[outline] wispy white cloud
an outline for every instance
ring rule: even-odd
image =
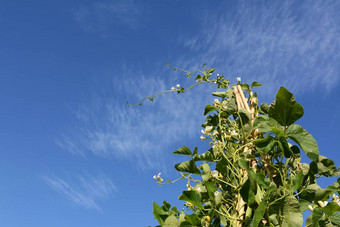
[[[102,32],[105,31],[113,26],[122,25],[127,27],[131,29],[135,29],[139,24],[138,19],[141,13],[141,8],[135,1],[129,0],[108,1],[100,0],[102,1],[97,1],[91,5],[87,6],[83,6],[78,9],[75,14],[75,18],[78,24],[86,31],[96,32],[98,31]]]
[[[295,92],[300,92],[322,88],[326,90],[336,87],[340,78],[340,28],[339,1],[238,1],[233,3],[237,6],[225,8],[222,16],[219,10],[215,15],[210,12],[201,21],[202,27],[195,36],[189,35],[180,37],[179,42],[187,48],[188,54],[177,62],[186,62],[187,67],[203,62],[207,62],[222,71],[241,75],[250,80],[257,80],[267,85],[267,89],[271,88],[275,90],[282,85],[286,86]]]
[[[333,89],[339,81],[340,43],[339,17],[337,13],[340,4],[335,1],[319,2],[292,2],[236,1],[237,6],[222,15],[217,13],[214,17],[210,11],[202,21],[202,27],[196,35],[181,36],[178,43],[186,48],[182,57],[175,56],[171,63],[186,69],[198,69],[202,63],[207,62],[222,72],[233,77],[240,76],[245,80],[249,82],[256,80],[266,85],[266,92],[272,96],[279,86],[285,86],[296,93],[315,89],[321,87],[325,89]],[[86,103],[76,112],[77,124],[75,132],[60,139],[58,143],[60,147],[74,154],[79,154],[84,156],[93,155],[104,158],[114,157],[120,160],[127,160],[134,163],[138,169],[155,168],[163,168],[163,163],[169,161],[164,154],[177,143],[194,138],[199,138],[200,125],[204,121],[202,110],[206,104],[213,100],[210,94],[210,88],[199,88],[180,96],[170,94],[157,98],[153,104],[134,108],[129,108],[121,101],[126,99],[138,101],[146,95],[153,95],[170,88],[176,84],[178,77],[169,77],[175,73],[166,73],[155,66],[152,73],[140,73],[136,70],[121,70],[119,75],[114,76],[112,88],[116,93],[96,94],[90,103]],[[123,80],[120,75],[125,75]]]
[[[100,211],[101,209],[98,204],[98,200],[108,199],[117,189],[110,179],[103,177],[97,177],[83,176],[68,182],[60,178],[56,177],[43,177],[44,180],[51,188],[76,204],[84,207],[88,209],[95,209]]]
[[[207,103],[214,99],[209,94],[209,89],[201,87],[194,90],[183,95],[178,95],[174,93],[157,97],[153,103],[145,102],[144,105],[130,108],[121,100],[114,99],[118,95],[110,94],[111,98],[106,98],[99,93],[92,100],[92,102],[82,106],[76,113],[77,121],[81,127],[72,135],[65,136],[58,140],[59,147],[73,154],[77,153],[86,156],[91,154],[102,158],[108,158],[113,157],[119,160],[127,160],[132,162],[136,168],[143,171],[152,168],[160,169],[164,167],[164,163],[169,161],[164,154],[172,152],[168,148],[179,142],[183,143],[183,137],[188,138],[199,137],[200,131],[200,126],[204,119],[202,110]],[[120,77],[115,77],[114,82],[117,93],[124,94],[130,102],[138,102],[146,95],[153,95],[165,90],[170,90],[175,83],[165,79],[157,78],[153,75],[149,78],[142,74],[138,77],[135,73],[130,77],[128,72],[124,72],[125,78],[123,81]],[[208,94],[207,97],[201,96],[197,99],[199,91],[202,94]]]

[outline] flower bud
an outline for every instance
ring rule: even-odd
[[[211,126],[206,126],[205,131],[206,132],[210,132],[211,131],[213,127]]]
[[[313,207],[310,205],[308,205],[308,209],[311,211],[313,211]]]
[[[208,139],[202,135],[201,134],[200,138],[203,142],[205,139]]]

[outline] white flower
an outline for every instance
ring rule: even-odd
[[[214,99],[214,101],[216,104],[220,104],[220,101],[218,99]]]
[[[187,203],[186,201],[185,206],[190,207],[192,206],[192,203],[188,202]]]
[[[215,129],[212,134],[213,135],[218,135],[219,134]]]
[[[176,87],[179,88],[180,88],[180,84],[177,84]]]
[[[202,135],[201,134],[200,138],[203,142],[205,139],[208,139]]]
[[[157,178],[160,178],[161,172],[157,175]]]
[[[215,197],[218,196],[219,192],[217,191],[215,191],[214,194]]]
[[[319,207],[324,207],[329,203],[327,201],[318,201],[318,204],[321,206]]]
[[[200,186],[198,185],[196,188],[197,193],[198,192],[201,192],[202,190]]]
[[[154,174],[153,179],[157,179],[156,174],[155,176]]]
[[[176,88],[174,87],[172,87],[171,90],[176,90]]]
[[[308,209],[311,211],[313,211],[313,207],[310,205],[308,205]]]
[[[217,78],[219,75],[220,74],[217,74]]]
[[[211,131],[213,127],[211,126],[206,126],[205,131],[206,133]]]
[[[241,80],[241,77],[237,77],[237,80],[240,84]]]
[[[212,176],[215,178],[217,178],[219,173],[217,170],[215,170],[212,172]]]
[[[231,133],[232,136],[237,136],[238,134],[234,129]]]
[[[202,132],[200,133],[205,134],[205,131],[203,130],[200,131]]]

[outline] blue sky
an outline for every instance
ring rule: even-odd
[[[334,160],[339,165],[338,152],[339,124],[340,38],[340,1],[189,1],[86,0],[64,1],[16,1],[2,0],[0,10],[0,181],[0,226],[100,226],[139,226],[156,225],[152,212],[152,200],[160,203],[165,200],[181,207],[177,198],[183,188],[184,183],[159,187],[151,177],[160,171],[165,179],[177,178],[173,165],[183,160],[170,154],[180,146],[187,145],[192,148],[198,144],[200,153],[208,146],[200,140],[200,126],[204,119],[203,107],[214,99],[210,94],[213,87],[198,87],[184,95],[168,94],[138,108],[128,108],[125,102],[136,103],[146,95],[154,95],[178,83],[187,88],[190,83],[182,73],[172,71],[163,63],[168,60],[172,65],[191,70],[196,69],[205,62],[235,83],[238,75],[246,82],[258,81],[265,86],[259,90],[261,101],[270,103],[279,87],[284,86],[294,93],[298,102],[305,107],[305,115],[298,123],[304,126],[318,141],[320,153]],[[322,179],[324,186],[332,181]]]

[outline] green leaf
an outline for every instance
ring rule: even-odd
[[[184,221],[180,223],[180,227],[192,227],[193,226],[190,222],[186,221]]]
[[[329,218],[333,224],[340,226],[340,213],[333,213]]]
[[[212,95],[218,97],[224,98],[228,96],[227,95],[225,91],[221,92],[213,92]]]
[[[306,227],[312,227],[313,223],[312,222],[312,215],[309,215],[306,220]]]
[[[232,97],[228,100],[228,101],[226,105],[224,105],[224,112],[222,113],[226,113],[226,117],[227,117],[236,112],[237,112],[238,109],[237,108],[236,98],[234,96]]]
[[[270,184],[270,181],[267,181],[265,180],[269,178],[265,178],[265,176],[264,175],[260,173],[256,173],[256,179],[258,183],[263,189],[267,189]]]
[[[281,128],[281,127],[275,119],[269,117],[264,115],[259,115],[261,116],[256,117],[253,123],[253,128],[255,128],[259,130],[259,132],[261,132],[265,133],[271,131],[273,127],[276,128]]]
[[[244,159],[239,159],[238,161],[239,167],[246,169],[249,169],[249,161],[243,160]]]
[[[169,212],[164,211],[157,203],[153,202],[153,213],[155,218],[159,223],[160,224],[162,225],[164,222],[164,221],[169,214],[167,213]]]
[[[300,211],[300,205],[297,199],[292,195],[285,197],[284,202],[283,211],[284,221],[287,225],[285,226],[294,227],[294,226],[298,227],[302,226],[303,222],[303,219],[302,214]]]
[[[259,112],[262,114],[268,114],[269,109],[269,105],[266,103],[262,103],[260,107],[260,108]]]
[[[284,126],[288,126],[292,124],[303,116],[304,112],[303,108],[300,104],[296,102],[294,97],[292,93],[289,92],[286,88],[282,87],[281,87],[277,93],[276,95],[276,99],[271,105],[268,112],[269,116],[275,119],[279,123]]]
[[[325,207],[321,208],[322,211],[326,213],[326,214],[330,216],[331,215],[335,212],[339,212],[340,210],[340,206],[338,204],[330,203],[329,201]]]
[[[251,88],[260,87],[263,85],[255,81],[253,83],[252,81]]]
[[[172,211],[176,214],[179,214],[180,213],[177,207],[175,206],[173,206],[171,210]]]
[[[253,127],[254,129],[258,129],[260,133],[261,132],[268,132],[272,129],[271,128],[268,124],[268,119],[269,119],[268,117],[264,115],[259,115],[261,116],[257,116],[254,120],[253,123]]]
[[[214,200],[216,205],[220,205],[222,201],[222,194],[220,191],[216,196],[214,193],[215,199],[216,200]]]
[[[175,165],[175,169],[180,172],[185,172],[189,173],[196,174],[200,175],[201,173],[197,167],[194,160],[189,160],[191,161],[187,161],[180,163],[179,163]]]
[[[250,92],[250,88],[248,84],[247,83],[244,83],[240,84],[240,85],[243,90],[248,90],[246,91]]]
[[[302,198],[309,201],[310,202],[314,201],[315,197],[315,193],[316,191],[321,189],[321,187],[319,185],[315,184],[311,184],[309,185],[301,191],[300,195],[301,197]]]
[[[312,204],[308,201],[303,199],[299,199],[300,209],[303,214],[308,208],[308,205]]]
[[[202,154],[195,157],[194,158],[195,161],[213,161],[214,159],[213,155],[210,150]]]
[[[256,209],[254,214],[252,226],[255,227],[257,227],[262,219],[266,209],[267,202],[267,198],[264,198]]]
[[[167,218],[162,226],[177,227],[181,226],[180,225],[180,224],[176,217],[172,215]]]
[[[240,193],[244,201],[249,205],[252,206],[255,200],[255,195],[257,191],[257,183],[256,176],[252,169],[249,168],[249,164],[245,169],[246,169],[248,173],[248,178],[247,180],[242,187],[240,191]]]
[[[317,201],[321,200],[322,201],[326,200],[330,197],[329,196],[335,191],[333,190],[328,187],[325,189],[321,189],[323,188],[318,189],[315,191],[315,195],[314,199]]]
[[[292,192],[294,192],[298,190],[301,186],[303,181],[304,175],[303,177],[303,173],[301,170],[299,173],[294,176],[292,188]]]
[[[202,171],[203,170],[201,175],[202,177],[203,182],[208,181],[210,177],[210,172],[211,172],[210,170],[210,166],[206,163],[204,163],[201,167]]]
[[[255,200],[255,195],[253,191],[252,189],[251,191],[251,183],[249,179],[247,179],[247,181],[243,184],[241,189],[240,192],[241,195],[243,200],[249,205],[252,206]]]
[[[299,125],[294,124],[290,126],[289,126],[285,132],[288,137],[298,144],[301,148],[312,161],[318,162],[319,156],[319,152],[317,143],[311,134],[309,133]]]
[[[275,202],[269,209],[269,213],[271,221],[276,222],[277,219],[278,221],[278,217],[284,217],[280,226],[287,227],[301,227],[303,223],[303,219],[302,214],[300,210],[300,205],[298,201],[295,197],[294,195],[289,195],[287,194],[284,198]]]
[[[201,209],[203,209],[203,206],[201,202],[200,195],[199,196],[198,192],[192,190],[190,191],[183,191],[182,195],[180,195],[178,199],[180,200],[184,200],[185,201],[190,202],[196,206]]]
[[[217,109],[217,108],[209,104],[207,105],[206,106],[204,111],[204,115],[205,115]]]
[[[281,128],[271,127],[271,131],[276,134],[277,137],[285,137],[286,136],[285,133]]]
[[[322,214],[323,214],[321,210],[317,208],[315,208],[312,212],[312,227],[319,227],[319,223],[318,225],[320,219],[322,218]]]
[[[251,113],[247,111],[248,110],[242,108],[242,109],[239,110],[239,113],[241,117],[242,123],[244,125],[251,121]]]
[[[260,221],[261,221],[266,209],[267,209],[267,205],[268,199],[273,191],[277,188],[276,187],[275,183],[271,183],[268,188],[268,189],[265,194],[257,209],[256,209],[254,214],[252,226],[255,227],[257,227],[258,226]],[[257,173],[256,175],[258,175]]]
[[[180,148],[173,152],[173,154],[187,155],[191,156],[192,154],[190,150],[187,146],[184,146]]]
[[[217,190],[217,186],[211,182],[207,181],[206,183],[205,181],[205,186],[208,192],[208,193],[210,200],[214,201],[214,196],[215,198],[214,194]]]
[[[339,174],[339,169],[337,169],[333,161],[325,157],[320,155],[319,158],[319,162],[316,163],[318,168],[317,173],[321,176],[331,177],[332,176],[338,176]]]
[[[192,156],[193,155],[198,155],[198,150],[197,145],[194,149]]]
[[[258,139],[255,143],[256,150],[261,153],[267,154],[268,153],[272,150],[275,144],[275,141],[273,137],[269,135],[266,136],[266,137],[262,139]]]
[[[185,218],[192,226],[200,226],[201,224],[199,219],[197,215],[196,214],[192,214],[190,215],[186,215]]]
[[[186,216],[184,212],[182,211],[179,216],[179,222],[181,223],[185,221],[185,216]]]
[[[290,149],[287,141],[286,138],[282,137],[279,137],[278,140],[279,145],[280,143],[279,147],[283,149],[284,156],[287,158],[289,158],[293,155],[293,151]]]
[[[163,201],[163,206],[162,206],[165,211],[169,211],[171,206],[171,204],[166,202],[167,201]]]

